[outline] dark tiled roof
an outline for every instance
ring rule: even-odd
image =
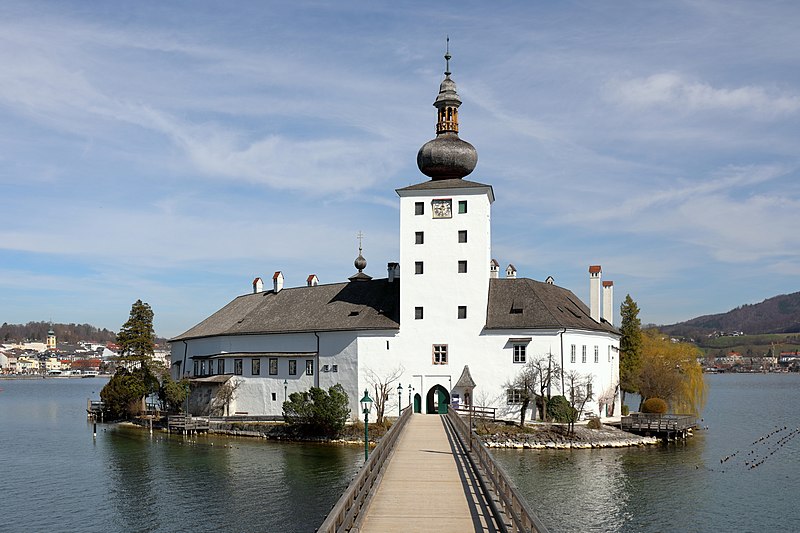
[[[618,334],[618,330],[605,321],[597,322],[592,319],[588,307],[570,291],[558,286],[525,278],[516,279],[490,279],[486,329],[511,329],[568,328],[610,332]]]
[[[273,333],[289,333],[321,331],[399,329],[399,282],[390,283],[385,279],[292,288],[285,288],[277,293],[270,291],[240,296],[203,321],[171,341],[176,341],[194,338],[222,335],[243,335]]]
[[[493,188],[489,185],[474,182],[459,178],[454,178],[452,179],[430,180],[406,187],[397,189],[397,192],[404,191],[429,190],[463,188]]]

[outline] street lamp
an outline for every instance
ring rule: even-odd
[[[368,420],[373,400],[369,397],[367,388],[364,392],[364,397],[360,400],[360,404],[364,415],[365,431],[365,462],[367,461],[369,452],[368,435]]]
[[[398,416],[401,416],[402,410],[402,405],[401,407],[402,400],[402,396],[403,388],[402,384],[399,384],[397,389],[398,393]]]
[[[412,402],[412,394],[413,388],[411,384],[409,384],[408,387],[409,400],[408,404],[411,408]]]
[[[284,401],[287,401],[287,396],[288,382],[285,378],[283,385],[284,383]]]

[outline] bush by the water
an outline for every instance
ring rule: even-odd
[[[547,414],[549,419],[555,422],[564,423],[570,422],[573,418],[573,414],[575,410],[564,396],[554,396],[547,402]]]
[[[292,393],[283,405],[283,413],[284,419],[288,425],[299,433],[308,436],[337,437],[344,427],[350,413],[348,396],[339,383],[326,390],[313,386],[309,391]]]
[[[621,412],[622,416],[628,416],[629,414],[629,406],[625,404],[623,406],[622,404]]]
[[[590,429],[600,429],[602,428],[602,424],[599,418],[595,417],[592,418],[588,420],[587,427]]]
[[[663,414],[667,412],[667,403],[663,399],[654,397],[646,400],[642,403],[641,410],[644,413]]]

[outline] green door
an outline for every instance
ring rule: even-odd
[[[446,414],[448,407],[445,392],[441,389],[437,389],[438,401],[438,414]]]
[[[421,397],[419,394],[415,394],[413,402],[414,408],[414,413],[421,413]]]

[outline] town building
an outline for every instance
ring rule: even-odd
[[[422,146],[417,157],[418,168],[430,179],[397,190],[400,207],[399,262],[388,262],[386,277],[376,279],[367,274],[361,244],[354,265],[358,271],[345,282],[322,285],[313,273],[304,287],[284,287],[283,272],[273,272],[271,290],[266,290],[260,277],[253,281],[251,293],[240,296],[172,341],[171,365],[173,378],[188,377],[193,382],[191,411],[281,416],[283,401],[293,392],[341,384],[350,397],[352,417],[359,417],[358,401],[365,389],[375,392],[374,384],[391,380],[400,386],[385,400],[388,406],[413,404],[415,411],[434,412],[447,404],[478,405],[496,408],[499,417],[518,418],[520,396],[511,383],[528,361],[549,357],[561,370],[552,382],[552,395],[570,395],[578,384],[591,393],[584,410],[595,415],[619,414],[619,332],[613,325],[613,283],[601,280],[602,270],[597,264],[589,267],[590,306],[586,305],[569,290],[556,285],[551,277],[543,282],[517,276],[516,268],[509,264],[501,278],[499,264],[491,255],[491,209],[495,198],[493,186],[465,179],[477,165],[477,150],[458,136],[460,99],[449,68],[450,54],[434,106],[437,110],[436,137]],[[215,401],[226,386],[229,390],[223,405]]]

